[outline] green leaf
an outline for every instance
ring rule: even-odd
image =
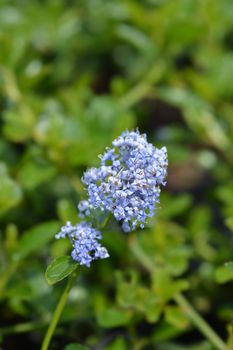
[[[48,284],[52,285],[62,280],[68,276],[77,268],[78,264],[73,260],[72,260],[70,256],[61,256],[57,258],[56,258],[48,267],[45,274],[46,279],[48,283]]]
[[[11,254],[12,253],[16,251],[18,243],[18,229],[16,225],[12,223],[9,223],[6,228],[5,233],[5,248],[7,252]]]
[[[189,325],[189,323],[185,314],[181,311],[179,307],[175,306],[168,306],[165,311],[165,320],[172,325],[179,329],[186,329]]]
[[[144,313],[146,318],[148,322],[153,322],[157,321],[160,315],[163,308],[163,304],[157,296],[155,292],[148,289],[138,283],[136,275],[131,274],[130,278],[132,278],[130,282],[125,281],[125,277],[120,272],[117,275],[118,282],[117,280],[117,300],[120,306],[126,308],[130,308],[133,310],[141,312],[139,313]]]
[[[168,195],[164,194],[163,195],[163,203],[166,203],[166,207],[165,205],[162,210],[160,215],[165,218],[170,218],[175,217],[186,211],[192,204],[192,197],[188,194],[180,194],[179,196],[173,197],[169,197]]]
[[[145,311],[147,321],[150,322],[154,323],[154,322],[158,321],[159,318],[163,309],[163,303],[161,303],[160,299],[157,297],[153,291],[147,293],[147,297],[145,300],[144,309],[144,313]]]
[[[129,322],[131,318],[131,311],[129,310],[122,310],[115,308],[112,307],[104,310],[99,314],[98,314],[97,318],[99,325],[105,328],[109,328],[123,326],[129,323]]]
[[[178,336],[181,332],[181,330],[168,323],[164,321],[161,321],[157,326],[154,333],[153,338],[154,342],[161,342],[165,340],[174,338]]]
[[[24,233],[19,243],[18,251],[14,256],[15,260],[19,260],[23,259],[30,254],[36,251],[38,251],[51,240],[59,229],[59,225],[58,222],[54,221],[49,221],[33,227]]]
[[[48,181],[56,174],[56,170],[55,167],[49,164],[43,164],[37,163],[33,161],[30,161],[23,165],[20,169],[18,174],[20,182],[25,189],[31,190],[33,189],[44,182]]]
[[[180,108],[181,108],[185,119],[190,128],[202,138],[205,142],[209,142],[220,149],[225,150],[229,145],[229,139],[222,126],[218,121],[214,114],[211,106],[199,96],[187,90],[178,88],[161,88],[158,93],[159,97],[167,102],[171,103]]]
[[[120,338],[115,339],[111,344],[106,347],[104,347],[104,350],[126,350],[126,342],[124,338],[122,337],[118,337]]]
[[[159,268],[152,274],[152,278],[153,288],[155,292],[161,299],[164,302],[169,300],[177,293],[188,289],[189,285],[188,281],[183,279],[173,280],[169,274],[167,273],[165,269],[159,269]]]
[[[22,198],[22,191],[18,184],[12,179],[8,176],[7,171],[7,170],[4,163],[0,163],[0,175],[1,179],[0,184],[0,214],[5,213],[5,212],[18,204]]]
[[[134,27],[126,24],[122,24],[117,27],[116,32],[118,36],[139,50],[139,51],[147,53],[149,52],[153,52],[155,51],[155,47],[153,41],[141,31]]]
[[[225,223],[230,230],[232,231],[233,229],[233,217],[230,217],[226,219]]]
[[[57,213],[62,222],[70,221],[75,223],[76,221],[77,223],[77,211],[75,207],[74,203],[66,199],[60,199],[57,204]]]
[[[216,281],[219,283],[223,283],[227,282],[231,280],[233,280],[233,262],[228,262],[224,264],[224,266],[219,267],[216,271]]]
[[[166,259],[167,268],[171,275],[178,276],[180,275],[187,269],[189,256],[191,255],[191,251],[190,247],[188,247],[184,245],[185,246],[177,246],[171,247],[173,246],[168,247],[168,248],[164,255]]]
[[[7,110],[4,114],[3,119],[4,117],[5,124],[3,130],[6,137],[10,140],[14,142],[23,142],[31,137],[33,129],[35,122],[35,117],[29,108],[26,107],[22,105],[18,105],[18,106],[11,110]]]
[[[67,345],[65,348],[65,350],[89,350],[89,348],[80,344],[76,343],[74,343]]]

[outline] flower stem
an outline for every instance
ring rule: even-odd
[[[76,279],[78,273],[76,269],[69,277],[65,288],[61,296],[53,315],[52,320],[48,328],[42,344],[41,350],[47,350],[49,346],[51,340],[56,328],[67,300],[70,291]]]
[[[104,219],[101,225],[100,226],[100,230],[102,230],[106,228],[112,217],[111,213],[108,213]]]
[[[216,349],[221,350],[227,350],[228,348],[224,342],[215,332],[203,318],[198,313],[184,296],[180,292],[172,297],[181,308],[190,320],[199,330],[210,342]],[[149,272],[154,272],[155,268],[154,264],[137,243],[134,236],[130,241],[130,248],[132,252]]]
[[[223,341],[213,330],[209,325],[196,311],[184,296],[180,293],[177,293],[173,298],[176,302],[190,319],[192,322],[212,344],[213,345],[214,345],[216,349],[221,350],[227,350],[227,346],[226,345]]]

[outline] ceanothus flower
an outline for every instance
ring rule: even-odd
[[[98,259],[103,259],[109,257],[107,249],[101,245],[98,241],[102,238],[101,232],[93,228],[90,223],[86,222],[81,222],[72,227],[71,222],[67,222],[65,226],[62,227],[60,232],[55,236],[57,239],[62,238],[68,237],[72,243],[73,249],[71,256],[75,261],[79,262],[80,265],[84,265],[90,267],[91,261]]]
[[[166,147],[158,149],[148,142],[145,134],[140,134],[139,131],[127,131],[112,142],[112,148],[107,148],[104,154],[100,156],[101,160],[100,168],[91,168],[85,172],[82,181],[87,187],[89,198],[85,203],[85,207],[81,211],[88,214],[88,206],[93,209],[98,208],[103,211],[107,211],[112,213],[117,221],[122,222],[122,229],[126,232],[134,230],[138,226],[143,228],[147,218],[154,215],[156,203],[159,203],[160,185],[166,185],[165,179],[168,165]]]

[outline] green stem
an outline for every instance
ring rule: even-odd
[[[61,316],[62,312],[64,308],[70,291],[77,276],[78,272],[77,268],[69,277],[67,284],[63,292],[55,310],[53,315],[52,320],[48,328],[42,344],[41,350],[47,350],[49,346],[51,340],[54,333],[59,320]],[[101,226],[102,230],[108,223],[111,218],[111,214],[109,213],[104,220]]]
[[[100,230],[104,230],[102,229],[106,228],[112,217],[112,214],[110,213],[108,213],[104,219],[101,225],[100,226]]]
[[[192,306],[186,298],[180,293],[177,293],[173,298],[176,302],[181,308],[190,320],[199,330],[212,344],[216,349],[221,350],[227,350],[228,348],[224,342],[215,332],[203,318],[197,312]],[[140,247],[137,243],[134,236],[130,241],[130,249],[132,252],[149,272],[152,272],[156,269],[153,263],[150,259]]]
[[[221,350],[227,350],[227,346],[226,345],[223,341],[214,331],[209,325],[196,311],[184,296],[180,293],[177,293],[173,298],[192,322],[212,344],[216,349]]]
[[[50,342],[60,318],[65,305],[70,291],[77,276],[77,270],[76,270],[69,276],[67,284],[63,292],[55,310],[53,315],[52,320],[48,328],[42,344],[41,350],[47,350],[49,346]]]

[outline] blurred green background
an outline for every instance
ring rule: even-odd
[[[0,342],[3,350],[23,349],[39,349],[41,340],[64,285],[48,286],[44,278],[44,271],[52,258],[70,252],[69,242],[54,240],[54,235],[66,220],[78,221],[76,206],[80,198],[86,198],[80,178],[86,167],[98,165],[98,155],[124,130],[139,127],[157,147],[164,145],[168,148],[169,162],[168,185],[162,192],[161,201],[155,217],[149,224],[148,228],[137,233],[135,239],[155,267],[150,275],[129,249],[130,237],[114,229],[104,235],[104,241],[112,258],[102,261],[98,261],[89,269],[85,269],[71,293],[68,304],[51,345],[51,350],[64,349],[68,344],[79,342],[95,350],[181,350],[189,348],[193,350],[212,350],[213,346],[196,331],[181,310],[172,300],[173,294],[182,289],[194,306],[222,337],[232,344],[233,294],[233,269],[223,264],[233,259],[233,180],[232,176],[233,154],[233,0],[58,0],[16,0],[0,0],[0,221]]]

